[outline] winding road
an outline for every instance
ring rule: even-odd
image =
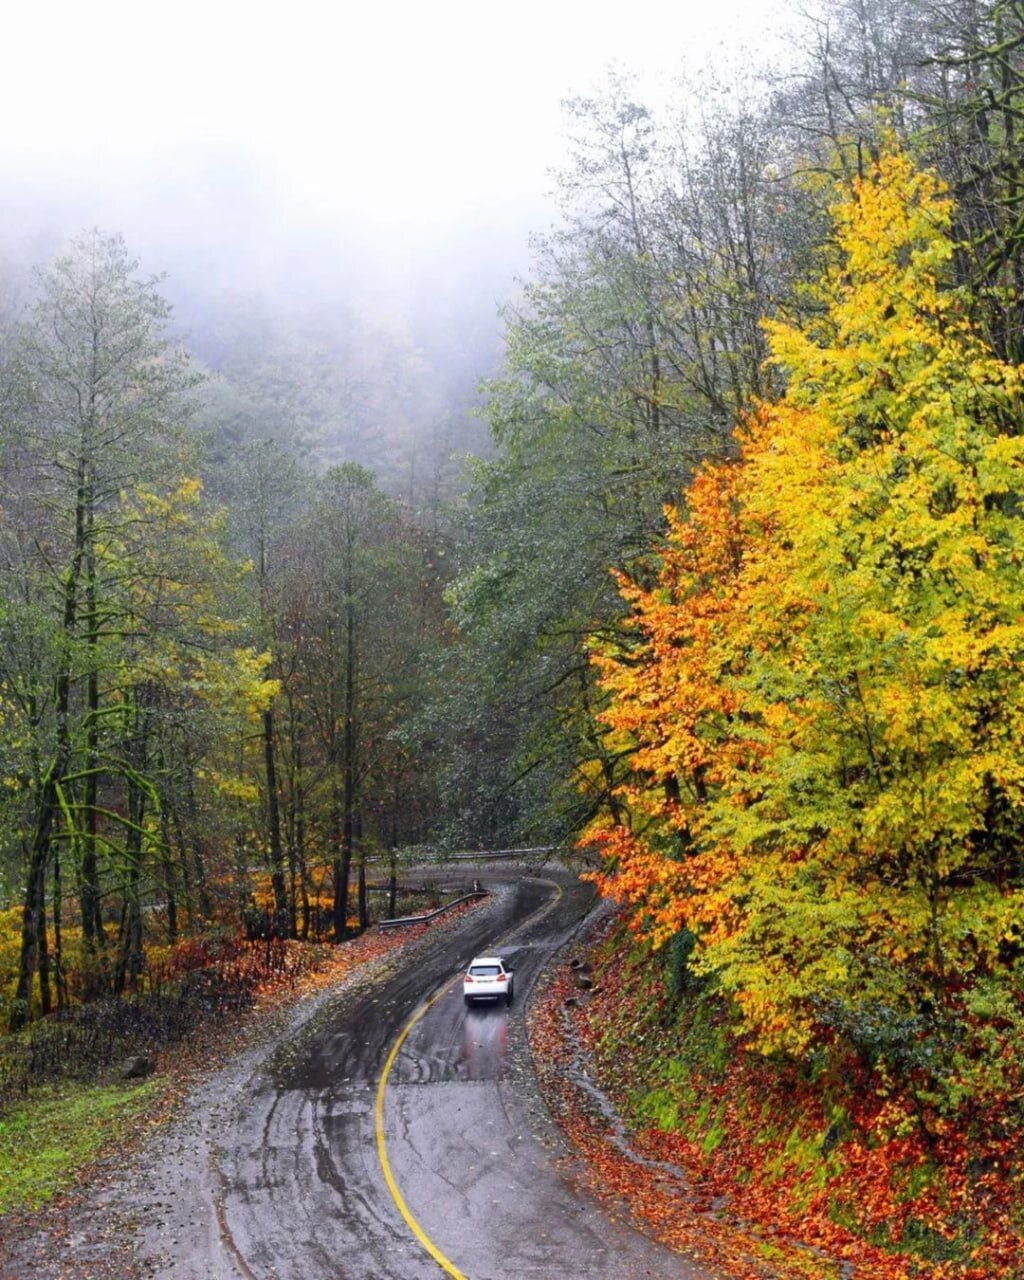
[[[268,1062],[244,1064],[228,1082],[229,1095],[193,1135],[186,1158],[172,1136],[147,1179],[163,1210],[140,1223],[140,1251],[151,1275],[187,1280],[433,1280],[446,1275],[464,1280],[628,1280],[636,1276],[696,1280],[704,1274],[627,1225],[574,1186],[558,1158],[565,1146],[537,1094],[525,1036],[524,1005],[545,962],[570,939],[594,904],[590,890],[562,871],[469,870],[493,890],[492,898],[437,936],[426,935],[396,969],[326,1005]],[[460,978],[468,958],[485,951],[502,954],[516,973],[514,1007],[464,1008]]]

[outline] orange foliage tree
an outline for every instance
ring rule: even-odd
[[[788,375],[785,396],[757,407],[739,431],[739,460],[699,471],[669,524],[658,580],[651,589],[621,582],[633,614],[623,642],[594,654],[609,704],[604,721],[618,748],[633,748],[631,773],[619,791],[624,819],[600,821],[586,836],[606,854],[599,887],[628,903],[636,930],[658,945],[685,926],[699,939],[698,964],[733,997],[754,1043],[764,1050],[802,1051],[826,1026],[857,1038],[868,1027],[903,1040],[907,1053],[944,1050],[946,1099],[1006,1085],[1006,1034],[1024,1031],[1015,973],[1024,880],[1024,605],[1020,370],[1002,362],[981,342],[951,281],[950,203],[937,180],[896,153],[885,155],[836,208],[837,260],[820,284],[821,315],[808,330],[779,321],[768,324],[773,359]],[[956,1046],[947,1032],[954,1021],[978,1032]]]

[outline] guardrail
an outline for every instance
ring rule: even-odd
[[[529,848],[524,848],[500,850],[485,850],[454,853],[447,856],[443,861],[447,862],[458,861],[477,862],[493,860],[524,858],[540,854],[550,854],[558,851],[562,846],[558,845]]]
[[[378,922],[378,928],[383,930],[429,922],[444,913],[465,902],[489,896],[487,891],[481,890],[464,895],[441,907],[424,914],[391,919]]]

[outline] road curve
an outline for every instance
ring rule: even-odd
[[[634,1277],[698,1280],[706,1275],[616,1218],[573,1185],[557,1166],[562,1141],[538,1098],[525,1037],[524,1005],[543,964],[571,936],[594,903],[590,890],[565,873],[480,870],[478,875],[494,889],[493,897],[435,940],[427,937],[400,969],[328,1006],[288,1049],[240,1083],[234,1102],[208,1137],[208,1167],[165,1189],[178,1208],[170,1216],[175,1248],[167,1251],[167,1229],[143,1244],[150,1274],[180,1280],[433,1280],[446,1275],[473,1280],[630,1280]],[[515,971],[515,1005],[466,1010],[459,978],[467,959],[484,951],[501,953]]]

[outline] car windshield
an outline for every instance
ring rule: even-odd
[[[470,967],[470,974],[474,976],[497,976],[501,971],[500,967],[496,965],[479,965]]]

